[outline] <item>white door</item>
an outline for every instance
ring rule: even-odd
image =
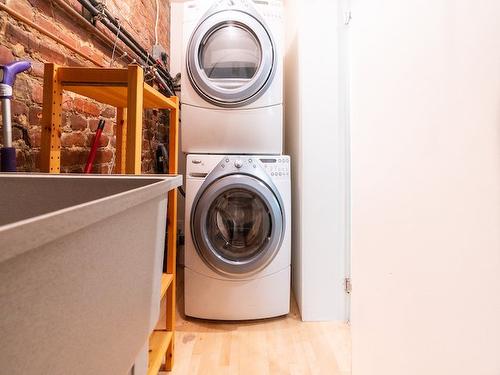
[[[352,312],[353,375],[500,375],[500,0],[352,0],[351,43],[352,78],[351,96],[352,176]]]

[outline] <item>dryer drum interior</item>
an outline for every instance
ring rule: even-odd
[[[257,272],[270,263],[276,254],[281,244],[284,231],[283,210],[278,200],[268,186],[254,177],[233,175],[218,180],[206,188],[200,196],[192,214],[192,234],[198,253],[211,268],[220,273],[237,275]]]
[[[236,107],[248,104],[255,100],[265,92],[271,81],[276,67],[276,60],[275,45],[270,33],[264,23],[247,13],[235,10],[228,10],[216,13],[204,19],[197,27],[191,38],[187,52],[187,69],[190,81],[198,93],[206,100],[216,105],[224,107]]]

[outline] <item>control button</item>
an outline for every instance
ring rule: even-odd
[[[281,163],[283,161],[280,159],[278,159],[278,162]]]
[[[195,159],[191,161],[193,162],[191,163],[196,164],[201,164],[201,160],[197,159]]]
[[[253,164],[253,168],[256,168],[256,164]]]
[[[225,168],[225,164],[221,164],[221,168]]]
[[[252,159],[248,159],[248,162],[251,163],[252,163]]]
[[[229,158],[227,158],[225,159],[226,163],[229,163]]]
[[[274,172],[271,172],[271,176],[274,176]]]
[[[240,168],[243,166],[243,162],[241,160],[237,160],[234,162],[234,166],[239,169]]]
[[[279,172],[279,176],[282,176],[282,172]]]

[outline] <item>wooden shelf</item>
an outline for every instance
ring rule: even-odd
[[[164,297],[168,289],[174,278],[175,277],[171,274],[162,273],[161,284],[161,300]]]
[[[173,337],[173,333],[168,331],[160,330],[156,330],[152,332],[149,341],[149,346],[148,375],[157,375],[159,371],[162,364],[165,353]]]
[[[63,89],[91,98],[99,102],[118,107],[127,107],[127,86],[109,85],[89,85],[85,86],[72,84],[68,85],[63,83]],[[176,103],[159,92],[148,84],[144,82],[143,90],[144,94],[143,101],[143,108],[168,109],[172,109],[176,108]]]
[[[127,107],[128,102],[129,70],[122,68],[113,69],[105,68],[69,67],[58,67],[58,79],[64,90],[68,90],[106,104],[121,108]],[[177,102],[163,95],[147,83],[143,83],[143,108],[168,109],[178,109]]]
[[[77,67],[64,67],[53,64],[45,64],[44,73],[44,88],[41,145],[41,168],[43,172],[60,173],[60,164],[62,124],[62,94],[64,90],[73,92],[117,108],[115,173],[141,174],[142,138],[142,130],[143,110],[147,108],[170,110],[170,126],[173,130],[171,135],[174,143],[178,141],[179,101],[177,97],[167,97],[144,81],[144,73],[141,67],[137,65],[130,65],[126,68],[99,68]],[[170,143],[169,156],[177,149],[179,145]],[[177,159],[174,160],[175,167],[177,171]]]

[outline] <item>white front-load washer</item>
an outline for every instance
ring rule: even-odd
[[[282,0],[199,0],[185,2],[183,12],[183,57],[181,74],[182,132],[182,151],[186,153],[241,154],[281,154],[283,142],[283,22]]]
[[[186,216],[190,218],[186,224],[185,263],[185,314],[192,317],[222,320],[242,320],[266,318],[288,314],[290,304],[291,225],[290,160],[289,156],[233,155],[187,155]]]

